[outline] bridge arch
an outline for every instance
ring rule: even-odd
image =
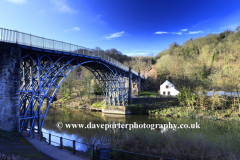
[[[20,125],[21,131],[28,126],[30,121],[30,134],[37,121],[38,126],[38,130],[41,130],[50,105],[57,91],[62,83],[65,79],[73,70],[79,66],[83,66],[92,72],[101,85],[102,90],[105,96],[107,106],[108,105],[114,105],[125,106],[128,101],[128,88],[126,88],[126,80],[127,73],[123,73],[114,68],[109,67],[108,65],[100,60],[87,60],[81,61],[75,58],[69,58],[65,56],[58,57],[53,60],[48,56],[48,61],[43,62],[42,55],[27,53],[21,60],[21,72],[20,70],[21,77],[21,81],[20,88],[21,92],[20,97],[20,119],[21,117]],[[41,115],[41,107],[45,99],[47,99],[49,103],[47,105],[45,112]]]
[[[4,129],[5,126],[9,130],[20,129],[22,131],[29,121],[31,127],[30,134],[36,121],[38,124],[38,129],[41,130],[41,122],[44,118],[40,111],[41,105],[45,98],[52,100],[53,96],[56,92],[59,86],[58,79],[64,80],[69,73],[69,70],[73,70],[78,65],[82,65],[92,71],[95,76],[100,81],[102,89],[105,93],[106,101],[109,105],[126,105],[132,98],[132,80],[135,77],[139,77],[136,79],[145,79],[142,74],[141,76],[135,71],[105,54],[99,51],[72,44],[45,38],[17,31],[1,28],[0,29],[0,55],[3,60],[0,65],[2,69],[1,83],[3,87],[2,91],[4,99],[0,99],[1,103],[5,105],[1,112],[1,123],[0,128]],[[128,83],[126,86],[126,80]]]

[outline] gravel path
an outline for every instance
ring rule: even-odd
[[[88,160],[88,159],[81,157],[77,155],[73,155],[73,154],[66,150],[60,149],[54,146],[48,144],[47,142],[41,141],[37,138],[35,138],[29,137],[23,134],[24,138],[27,140],[40,151],[45,154],[55,159],[60,160]]]

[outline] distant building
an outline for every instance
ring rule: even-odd
[[[146,80],[147,78],[147,83],[145,83],[144,90],[158,90],[159,86],[159,83],[157,83],[157,72],[154,68],[154,66],[152,66],[152,67],[149,71],[145,71],[145,73],[144,76]],[[142,71],[141,72],[142,75],[144,72]]]
[[[152,80],[156,80],[157,78],[157,73],[155,69],[154,70],[154,66],[152,66],[152,68],[148,71],[145,72],[145,78],[152,79]]]
[[[163,95],[169,95],[174,96],[179,94],[180,92],[175,88],[176,87],[172,85],[174,84],[172,84],[167,80],[161,85],[160,86],[160,94]]]

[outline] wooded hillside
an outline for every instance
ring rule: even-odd
[[[240,27],[237,27],[235,31],[228,30],[219,34],[210,34],[206,36],[188,40],[183,45],[179,45],[175,42],[169,46],[169,48],[161,52],[155,57],[139,57],[141,56],[129,57],[124,55],[116,49],[102,50],[98,47],[94,48],[97,50],[108,55],[113,58],[130,67],[136,71],[148,71],[154,64],[159,78],[156,81],[160,83],[160,79],[163,83],[167,79],[177,87],[186,86],[191,86],[196,87],[201,86],[209,90],[216,89],[214,90],[235,91],[236,87],[240,88],[240,56],[239,58],[240,50]],[[95,79],[94,75],[84,67],[78,67],[65,79],[58,92],[63,97],[67,97],[74,92],[73,87],[78,90],[78,94],[89,94],[93,90],[97,94],[102,94],[100,86]],[[78,77],[79,73],[81,73],[81,77]]]
[[[229,91],[235,91],[236,85],[240,87],[239,83],[240,77],[240,66],[239,62],[240,62],[239,56],[240,52],[240,27],[237,27],[235,31],[228,30],[222,33],[218,34],[210,34],[204,37],[200,37],[195,39],[190,39],[180,46],[176,43],[171,44],[168,49],[159,53],[156,57],[156,68],[159,76],[163,79],[168,79],[175,84],[178,85],[182,84],[186,86],[190,85],[195,86],[199,86],[201,85],[207,89],[211,89]]]

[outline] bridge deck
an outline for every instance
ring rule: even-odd
[[[52,52],[57,52],[67,54],[69,55],[74,54],[89,56],[99,58],[104,60],[126,71],[130,68],[105,54],[100,51],[76,45],[70,43],[66,43],[62,41],[58,41],[37,36],[17,31],[7,29],[3,28],[0,28],[0,41],[5,42],[18,44],[22,46],[34,48],[35,50],[44,51],[50,50]],[[134,70],[130,70],[133,74],[138,75],[138,74],[139,73]],[[143,74],[139,76],[144,79],[144,78]]]

